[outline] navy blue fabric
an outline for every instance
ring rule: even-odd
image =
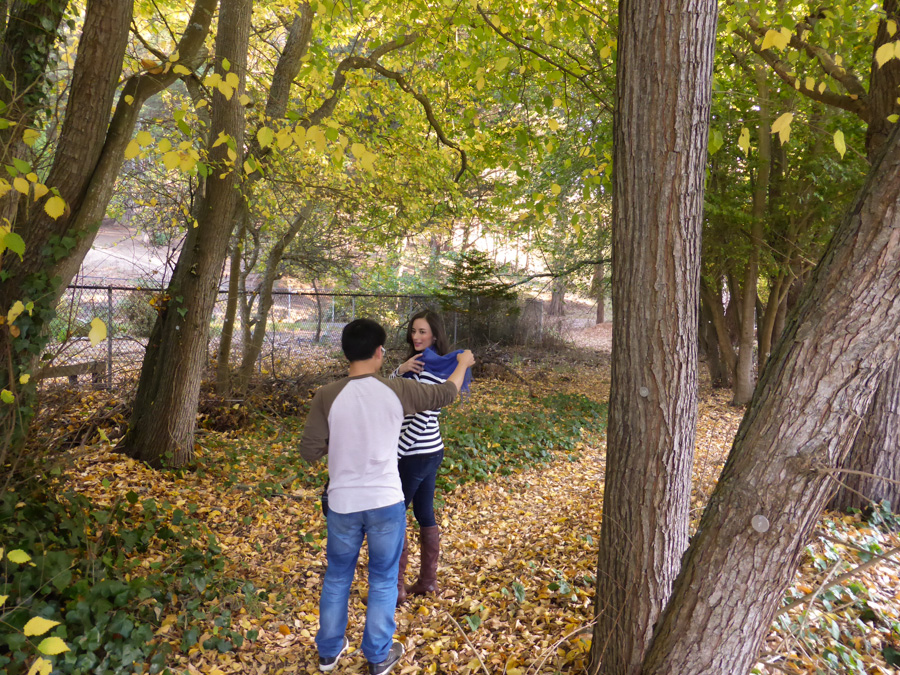
[[[422,353],[423,358],[424,370],[437,376],[445,380],[453,373],[457,366],[458,362],[456,356],[462,352],[462,350],[455,350],[443,356],[439,355],[429,346]],[[463,392],[468,392],[470,383],[472,379],[471,369],[467,367],[461,390]],[[411,371],[404,374],[404,377],[411,378],[413,374]]]

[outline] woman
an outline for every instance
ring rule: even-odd
[[[399,441],[399,470],[406,508],[412,503],[414,514],[420,528],[421,566],[418,580],[407,589],[403,583],[409,547],[405,544],[400,562],[398,585],[398,603],[405,601],[407,593],[415,595],[435,592],[437,588],[436,574],[439,555],[440,533],[435,517],[433,504],[436,478],[444,453],[438,418],[440,409],[405,416]],[[434,371],[440,369],[440,357],[449,356],[449,345],[440,315],[431,310],[423,310],[410,319],[406,340],[410,347],[409,358],[392,373],[391,377],[402,376],[426,383],[438,384],[446,380]],[[434,365],[430,368],[426,367],[426,360]]]

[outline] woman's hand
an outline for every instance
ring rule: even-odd
[[[467,368],[472,367],[475,363],[475,359],[473,354],[470,350],[466,350],[457,355],[457,360],[459,364]]]
[[[424,362],[420,360],[422,358],[422,354],[417,354],[412,357],[400,365],[397,370],[398,374],[402,375],[407,372],[411,372],[418,374],[422,372],[424,368]]]

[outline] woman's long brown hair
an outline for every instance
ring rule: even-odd
[[[406,336],[406,340],[410,347],[410,349],[407,359],[411,358],[418,353],[414,348],[411,334],[414,322],[418,319],[425,319],[428,323],[434,337],[434,342],[431,348],[439,355],[445,355],[450,351],[449,342],[440,315],[432,310],[428,309],[416,313],[409,320]]]

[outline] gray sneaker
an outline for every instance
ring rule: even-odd
[[[371,675],[385,675],[390,672],[403,656],[405,650],[403,644],[395,640],[392,644],[386,659],[379,663],[368,662],[368,670]]]
[[[346,652],[349,647],[349,642],[345,635],[340,652],[334,658],[329,658],[319,657],[319,670],[323,672],[330,672],[336,667],[341,656]]]

